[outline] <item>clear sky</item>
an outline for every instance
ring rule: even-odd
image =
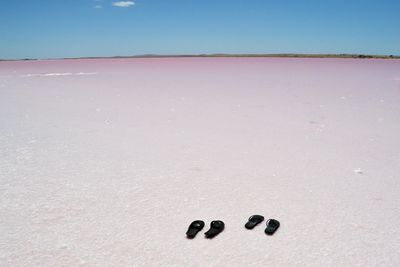
[[[351,53],[400,55],[400,0],[141,0],[120,2],[109,0],[0,0],[0,58],[46,58],[150,54],[247,53]]]

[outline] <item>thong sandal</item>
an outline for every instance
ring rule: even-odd
[[[260,215],[254,215],[250,217],[248,221],[245,225],[245,228],[250,230],[253,229],[253,228],[264,220],[264,217]]]
[[[269,219],[266,224],[267,228],[266,226],[265,233],[268,235],[273,235],[280,226],[280,222],[274,219]]]
[[[225,226],[224,222],[220,221],[221,220],[211,221],[210,229],[205,233],[206,238],[212,238],[214,237],[223,231]]]
[[[205,224],[204,221],[198,220],[196,220],[191,223],[186,233],[187,237],[187,238],[192,239],[196,236],[198,232],[202,230]]]

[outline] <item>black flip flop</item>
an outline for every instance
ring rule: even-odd
[[[253,229],[253,228],[264,220],[264,217],[260,215],[254,215],[250,217],[248,222],[245,224],[245,228],[250,230]]]
[[[267,228],[266,226],[265,233],[268,235],[273,235],[280,226],[280,222],[274,219],[269,219],[266,224]]]
[[[203,229],[205,224],[204,221],[198,220],[196,220],[191,223],[186,233],[187,237],[187,238],[192,239],[197,235],[197,233]]]
[[[223,222],[219,220],[215,220],[217,221],[212,221],[210,225],[210,229],[205,233],[206,238],[212,238],[214,237],[223,231],[225,226],[224,222]]]

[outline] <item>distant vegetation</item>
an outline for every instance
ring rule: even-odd
[[[205,55],[198,55],[197,56],[202,57],[278,57],[301,58],[352,58],[369,59],[373,58],[386,59],[400,59],[400,56],[386,55],[375,55],[353,54],[207,54]],[[190,56],[195,56],[197,55],[189,55]]]
[[[122,56],[100,57],[90,57],[68,58],[58,58],[61,59],[95,59],[118,58],[167,58],[190,57],[273,57],[296,58],[343,58],[366,59],[400,59],[400,56],[388,55],[375,55],[353,54],[225,54],[222,53],[218,54],[205,54],[171,55],[164,55],[150,54],[130,56]],[[37,60],[35,59],[16,59],[10,60],[4,59],[0,59],[0,61],[11,61],[20,60],[18,61],[27,60]]]

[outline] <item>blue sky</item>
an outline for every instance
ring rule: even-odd
[[[0,0],[0,58],[49,58],[95,56],[132,55],[153,53],[158,54],[240,53],[351,53],[400,55],[400,0],[394,0],[159,0],[113,1],[105,0]]]

